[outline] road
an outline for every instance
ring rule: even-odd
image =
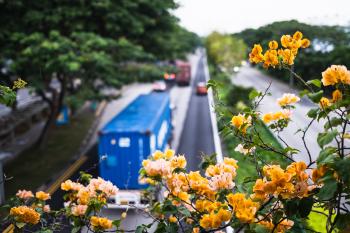
[[[198,82],[206,82],[205,77],[203,57],[199,61],[194,81],[192,83],[192,89],[188,108],[181,136],[179,145],[177,149],[177,153],[181,154],[185,154],[187,161],[188,165],[187,166],[190,171],[197,170],[200,163],[202,154],[210,155],[214,153],[215,149],[209,109],[208,98],[207,96],[200,96],[196,95],[196,86]]]
[[[173,148],[178,148],[177,152],[186,155],[188,165],[190,170],[197,170],[201,159],[201,153],[210,154],[214,153],[215,149],[211,124],[208,100],[207,96],[197,96],[195,90],[196,84],[201,81],[205,82],[205,75],[203,59],[200,53],[189,58],[192,64],[192,81],[191,86],[185,87],[174,86],[169,90],[172,102],[176,107],[173,113],[175,126],[174,132],[174,136],[172,144]],[[124,91],[122,100],[112,101],[107,107],[101,121],[100,128],[137,96],[136,92],[145,93],[149,91],[150,86],[140,87],[139,84]],[[79,171],[86,171],[95,176],[99,174],[97,166],[94,165],[98,163],[98,154],[96,141],[96,137],[90,148],[85,154],[87,160],[69,178],[75,181],[79,176]],[[123,230],[133,230],[137,225],[150,223],[153,220],[140,210],[129,209],[127,218],[122,223]],[[57,190],[53,195],[51,204],[53,208],[60,208],[63,204],[62,197],[64,194],[61,190]],[[118,219],[124,210],[112,209],[102,211],[104,214],[112,219]],[[70,228],[66,228],[63,232],[68,232]]]
[[[278,80],[265,75],[256,69],[249,66],[243,66],[239,72],[232,78],[232,83],[248,87],[253,87],[259,91],[265,91],[271,82],[270,90],[271,96],[266,96],[264,100],[261,103],[259,110],[263,113],[271,112],[281,110],[277,103],[276,99],[281,97],[285,93],[292,93],[297,94],[297,90],[291,88],[286,84]],[[309,162],[309,159],[306,150],[302,145],[301,133],[296,134],[296,131],[300,128],[305,128],[311,119],[307,117],[307,112],[312,108],[317,106],[306,98],[302,98],[300,102],[296,105],[296,109],[292,113],[292,121],[288,127],[280,135],[289,146],[299,149],[301,149],[299,154],[293,156],[295,160]],[[321,121],[318,123],[316,122],[312,124],[306,136],[306,141],[313,159],[317,158],[320,149],[317,143],[317,136],[319,132],[323,131],[323,122]]]

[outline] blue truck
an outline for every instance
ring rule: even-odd
[[[152,93],[140,95],[104,126],[99,134],[99,144],[98,148],[101,161],[99,167],[100,176],[116,185],[120,190],[114,200],[110,201],[109,206],[114,207],[126,205],[141,205],[141,197],[140,190],[148,187],[139,180],[139,171],[142,165],[142,161],[152,154],[155,150],[163,150],[167,147],[168,143],[171,138],[172,126],[171,120],[172,116],[171,112],[170,97],[168,92],[158,93],[152,92]]]

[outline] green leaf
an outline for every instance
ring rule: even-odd
[[[321,133],[318,134],[317,141],[319,145],[319,146],[323,148],[326,145],[333,141],[333,140],[336,136],[339,133],[335,130],[332,131]]]
[[[119,228],[121,221],[119,218],[118,220],[114,220],[112,223],[112,225],[118,228]]]
[[[313,119],[317,117],[317,114],[319,110],[320,109],[316,108],[314,109],[310,109],[307,114],[308,117]]]
[[[319,102],[323,95],[323,91],[321,90],[315,93],[309,93],[308,96],[314,103],[319,103]]]
[[[262,94],[254,89],[249,93],[249,99],[252,100],[261,95]]]
[[[178,211],[182,214],[187,217],[191,216],[191,212],[186,208],[184,206],[180,206],[178,209]]]
[[[314,80],[310,80],[305,83],[310,84],[312,84],[319,88],[321,87],[321,80],[317,79],[312,79]]]
[[[27,224],[22,222],[21,222],[17,222],[15,223],[16,227],[17,227],[21,229],[22,228]]]
[[[299,214],[302,218],[306,218],[310,213],[312,209],[314,202],[312,197],[307,197],[305,198],[304,198],[299,201],[298,210]]]
[[[324,126],[325,129],[329,129],[329,128],[337,126],[342,124],[342,122],[343,122],[341,118],[332,117],[334,118],[330,119],[330,121],[327,121],[325,125]]]
[[[257,233],[269,233],[270,231],[270,230],[262,225],[256,224],[254,228],[254,231],[252,232]]]
[[[328,200],[333,197],[335,193],[337,190],[337,182],[333,176],[333,174],[330,174],[322,179],[324,184],[317,195],[320,200]]]
[[[299,92],[299,96],[302,97],[310,93],[310,91],[306,89],[303,90]]]
[[[332,147],[328,147],[320,151],[319,156],[317,159],[317,165],[320,166],[325,164],[329,164],[333,162],[334,162],[335,157],[334,153],[338,150],[336,148]]]
[[[296,200],[290,200],[288,201],[284,204],[286,212],[287,217],[290,217],[294,215],[298,212],[298,204]]]

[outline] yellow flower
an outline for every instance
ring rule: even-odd
[[[42,191],[38,191],[40,192],[36,192],[36,198],[40,200],[45,201],[51,198],[49,193],[46,193]]]
[[[283,35],[281,38],[281,45],[285,48],[289,48],[291,43],[292,43],[293,38],[289,35]]]
[[[322,108],[326,108],[330,106],[331,104],[329,99],[325,97],[323,97],[321,98],[319,104],[320,102],[320,107]]]
[[[259,205],[257,202],[254,202],[250,199],[246,199],[244,194],[240,193],[232,194],[232,193],[227,196],[227,199],[229,203],[233,208],[235,215],[241,222],[248,223],[252,222],[254,220],[257,209]]]
[[[342,95],[341,91],[337,89],[338,90],[333,91],[332,96],[332,102],[336,102],[342,99]]]
[[[255,44],[250,54],[249,53],[249,58],[250,62],[255,63],[259,63],[263,61],[264,57],[262,53],[262,48],[260,44]]]
[[[167,149],[164,154],[164,155],[166,159],[170,159],[174,156],[175,152],[174,150],[168,149]]]
[[[298,31],[294,33],[293,38],[295,40],[301,40],[303,36],[303,34],[299,31]]]
[[[264,68],[268,68],[270,66],[274,67],[279,64],[277,53],[277,51],[275,50],[267,50],[264,55]]]
[[[169,222],[174,223],[176,223],[177,222],[177,218],[175,216],[171,215],[170,217],[169,215]]]
[[[274,40],[273,40],[269,42],[269,48],[272,50],[276,50],[278,47],[278,42]]]
[[[163,158],[164,158],[164,156],[163,152],[162,152],[158,150],[153,153],[153,158],[156,160]]]
[[[187,164],[186,158],[182,155],[180,156],[176,156],[171,159],[170,164],[170,165],[172,169],[179,168],[185,168]]]
[[[277,99],[278,104],[283,107],[284,106],[293,104],[300,101],[300,98],[297,96],[293,94],[289,93],[285,93],[281,98]]]
[[[272,120],[273,122],[273,113],[269,112],[271,113],[268,113],[264,114],[262,118],[263,122],[267,124],[271,122]]]
[[[302,39],[301,42],[301,48],[305,48],[309,47],[311,43],[310,40],[306,39]]]
[[[239,114],[240,115],[234,116],[232,118],[231,123],[234,127],[238,128],[242,127],[240,126],[243,125],[244,119],[245,119],[243,115]]]
[[[15,82],[14,80],[13,89],[20,89],[25,87],[27,83],[27,82],[23,80],[21,78],[17,79]]]
[[[244,133],[245,133],[247,128],[251,125],[251,118],[250,116],[246,117],[244,115],[240,114],[237,115],[232,117],[231,122],[232,125],[236,128],[240,130]]]
[[[105,230],[113,228],[112,227],[112,221],[106,218],[94,216],[93,215],[90,219],[90,223],[94,229],[101,229]]]
[[[350,71],[348,70],[347,70],[346,66],[338,65],[332,65],[332,66],[328,68],[323,72],[322,73],[322,82],[324,86],[334,85],[338,83],[341,83],[349,85],[350,83]]]
[[[10,215],[15,217],[16,222],[20,222],[32,224],[34,225],[38,223],[40,219],[40,214],[33,209],[26,206],[20,206],[16,207],[12,207],[10,210]]]
[[[197,227],[195,227],[194,229],[193,227],[192,233],[199,233],[200,231],[201,230]]]
[[[205,229],[209,229],[211,226],[212,219],[211,219],[209,214],[204,214],[200,220],[200,226]]]
[[[282,57],[283,63],[289,65],[293,65],[294,63],[295,56],[295,52],[292,51],[294,50],[289,49],[285,49],[283,50],[279,50],[279,55],[283,56]]]

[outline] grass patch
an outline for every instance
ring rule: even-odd
[[[230,135],[224,138],[224,140],[227,150],[230,156],[238,161],[239,168],[237,171],[237,176],[236,181],[239,183],[243,183],[245,178],[250,177],[255,177],[258,175],[254,164],[249,157],[238,152],[234,151],[237,145],[241,143],[238,138],[233,135]],[[269,164],[279,164],[283,167],[287,166],[287,162],[285,158],[281,157],[281,155],[271,152],[259,149],[257,149],[256,154]],[[258,125],[257,130],[263,139],[264,138],[265,142],[272,144],[272,146],[278,149],[282,149],[282,146],[280,144],[268,129],[262,125]]]
[[[45,148],[39,149],[32,147],[4,166],[4,173],[9,177],[14,177],[5,183],[5,187],[6,197],[10,197],[16,193],[18,189],[27,189],[34,190],[42,185],[55,174],[59,172],[66,167],[79,148],[81,143],[92,124],[94,119],[94,113],[87,109],[70,120],[72,121],[68,125],[58,126],[50,133]]]
[[[254,89],[233,85],[231,82],[230,78],[225,74],[219,71],[215,71],[213,67],[210,68],[212,78],[218,83],[217,93],[217,103],[221,104],[216,108],[221,115],[218,124],[219,130],[222,130],[230,121],[233,114],[237,114],[241,112],[239,109],[245,106],[251,106],[251,102],[249,99],[249,93]],[[239,168],[237,171],[236,184],[243,184],[246,178],[258,176],[255,165],[254,160],[252,156],[247,156],[235,151],[236,146],[242,142],[233,133],[228,135],[224,136],[223,140],[227,154],[238,161]],[[257,156],[263,160],[266,164],[278,164],[285,168],[288,164],[288,160],[280,155],[274,152],[266,151],[258,148],[256,151]],[[279,150],[284,149],[270,130],[263,122],[259,122],[259,124],[255,126],[261,138],[263,138],[264,142]],[[255,183],[251,182],[245,185],[249,192],[254,184]]]

